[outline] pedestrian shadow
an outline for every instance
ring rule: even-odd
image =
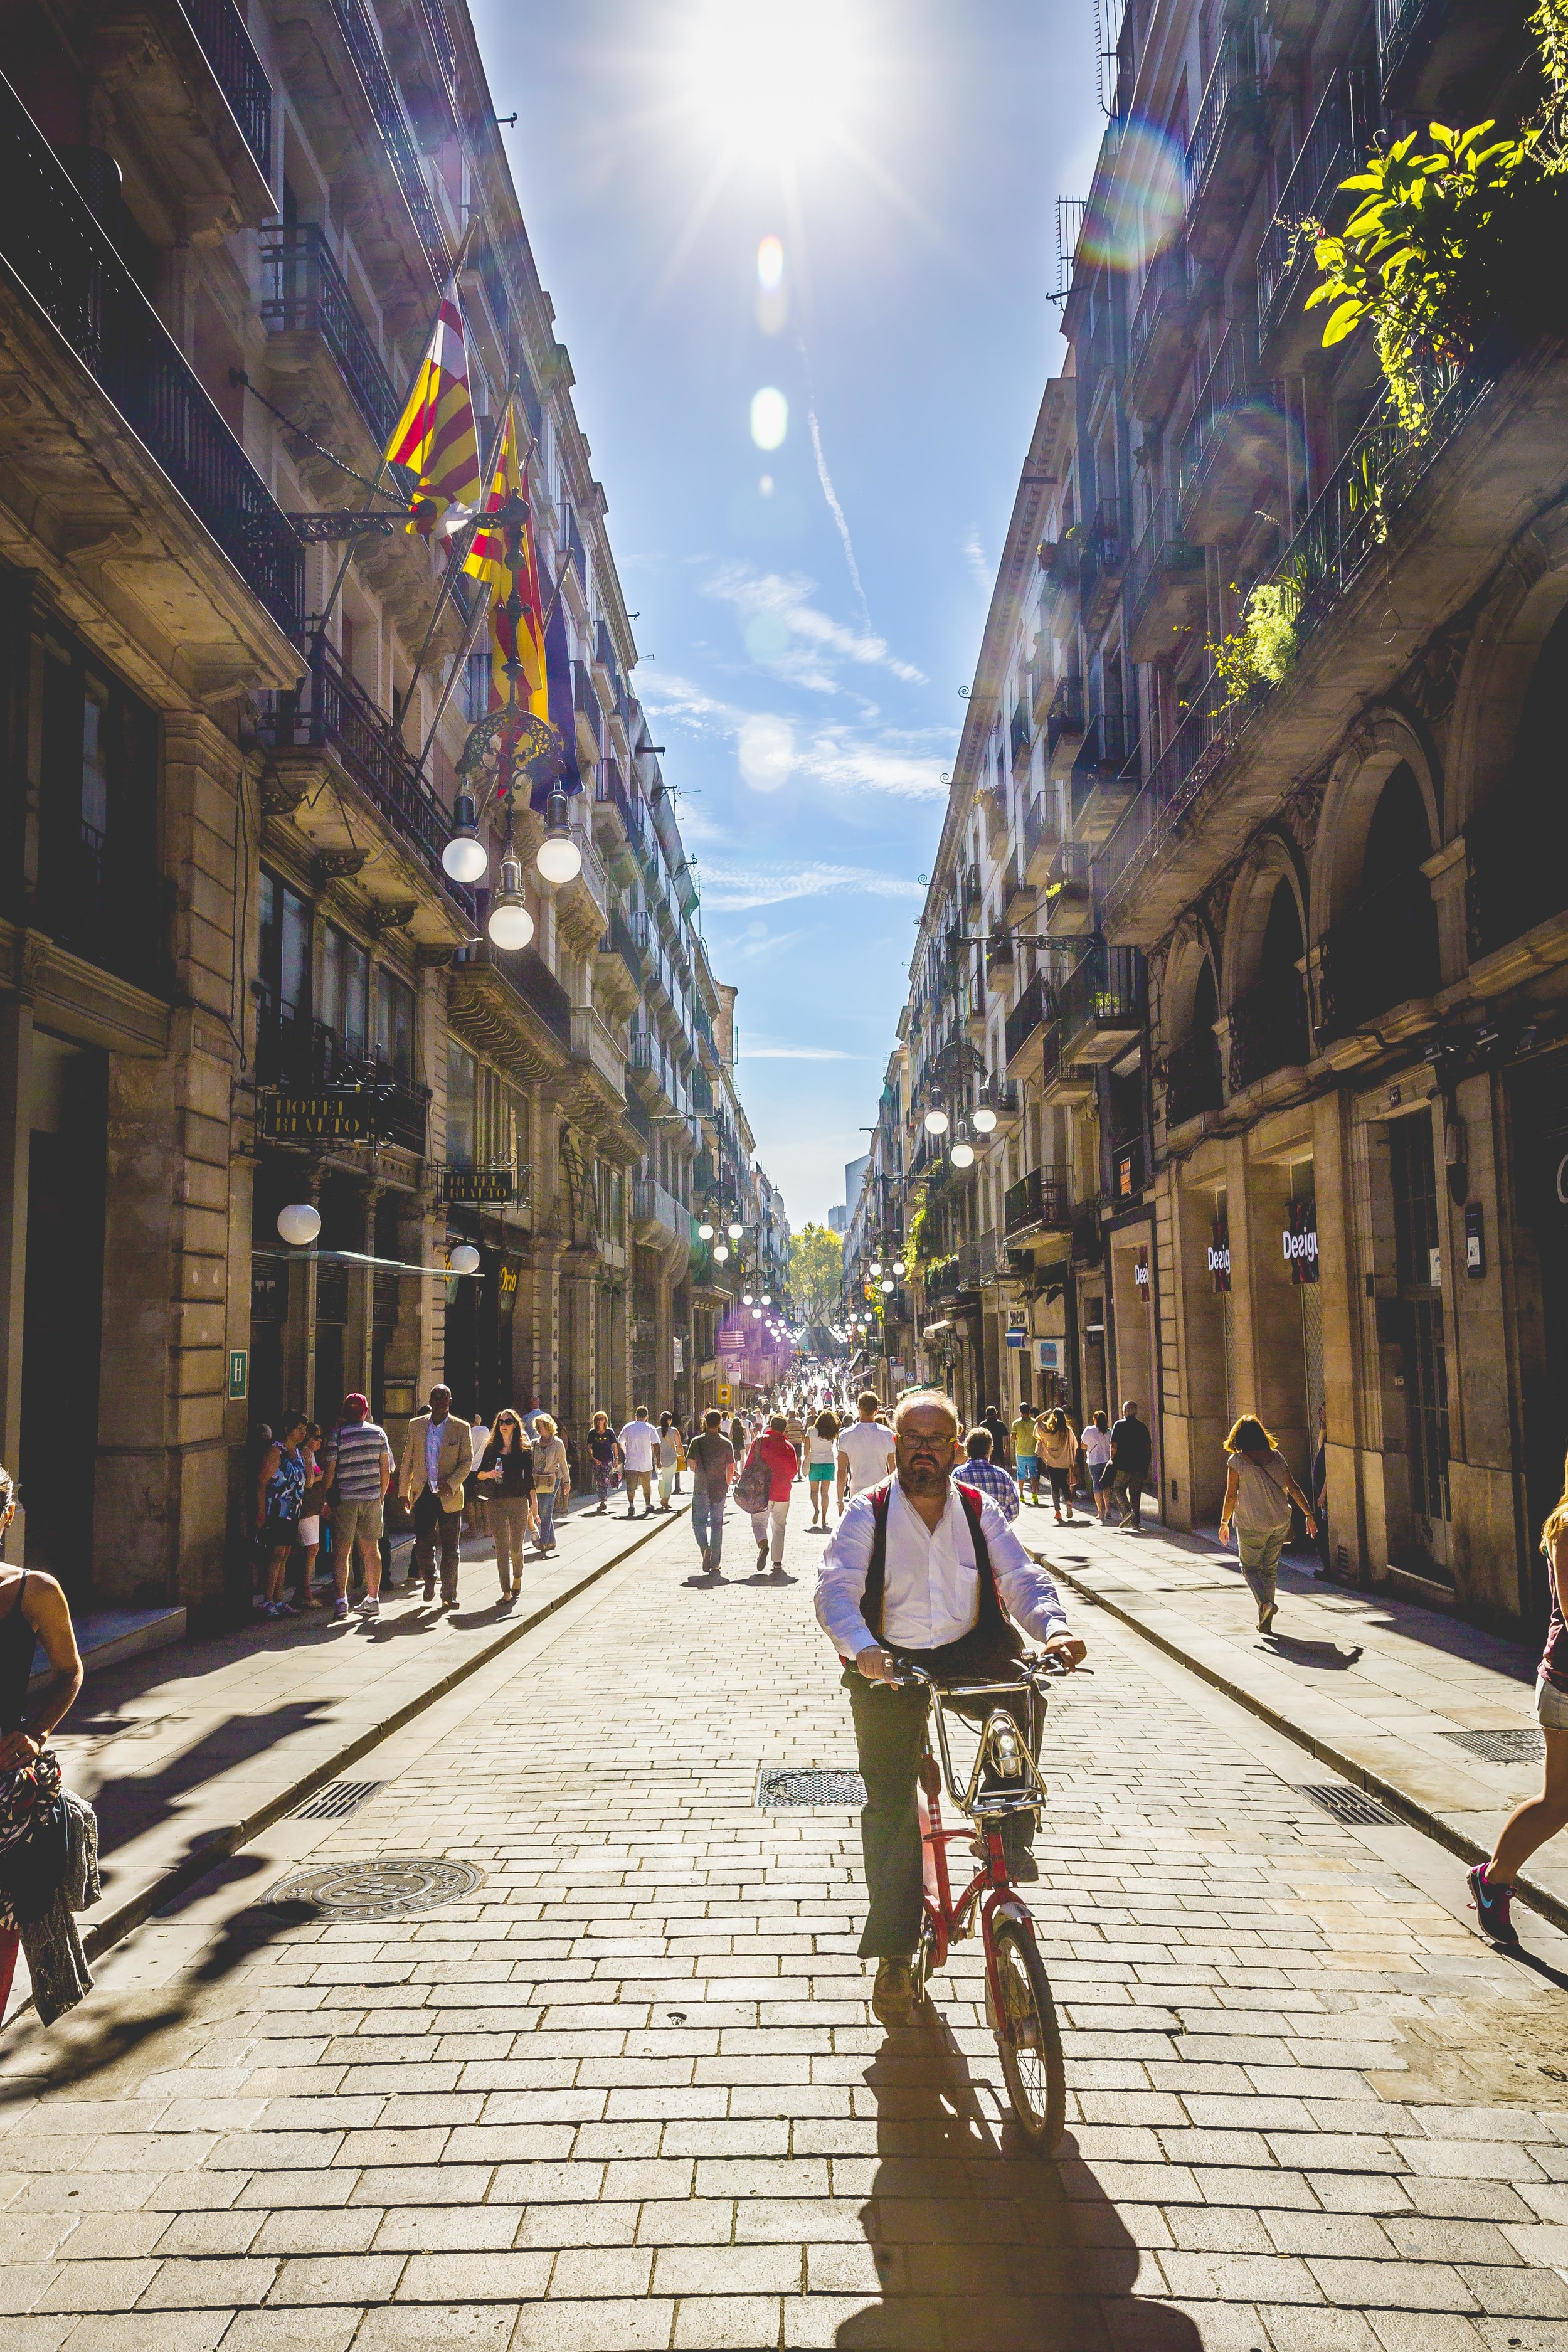
[[[1346,1653],[1332,1642],[1314,1642],[1272,1633],[1260,1638],[1260,1645],[1266,1645],[1276,1654],[1291,1662],[1325,1670],[1343,1671],[1354,1665],[1363,1654],[1363,1645],[1355,1645]]]
[[[1136,2293],[1141,2251],[1068,2134],[1056,2161],[1037,2157],[974,2083],[951,2029],[932,2011],[927,2024],[892,2031],[863,2075],[876,2105],[879,2166],[860,2218],[880,2282],[881,2300],[842,2321],[832,2341],[843,2352],[1202,2352],[1200,2332],[1185,2313]]]
[[[100,1854],[106,1857],[180,1810],[181,1801],[225,1771],[266,1752],[297,1734],[315,1728],[331,1715],[331,1701],[306,1699],[251,1714],[236,1713],[146,1774],[111,1773],[89,1791],[98,1817]],[[106,1728],[104,1718],[99,1717],[94,1727]]]
[[[710,1574],[699,1572],[682,1580],[685,1588],[704,1591],[713,1591],[727,1584],[731,1581],[719,1573]]]
[[[768,1589],[780,1590],[785,1586],[796,1584],[800,1580],[781,1570],[770,1571],[758,1571],[743,1579],[731,1580],[736,1582]]]

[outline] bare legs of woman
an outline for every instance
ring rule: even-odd
[[[1545,1729],[1544,1784],[1541,1794],[1518,1807],[1505,1822],[1490,1861],[1469,1871],[1468,1881],[1482,1930],[1496,1941],[1510,1944],[1518,1940],[1508,1912],[1513,1880],[1536,1851],[1568,1826],[1568,1730]]]

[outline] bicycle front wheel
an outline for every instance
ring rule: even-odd
[[[1002,2015],[997,2021],[997,2042],[1005,2085],[1016,2117],[1036,2154],[1051,2155],[1058,2146],[1065,2126],[1066,2082],[1059,2031],[1049,1983],[1031,1931],[1016,1920],[1003,1920],[995,1930],[994,1948]]]

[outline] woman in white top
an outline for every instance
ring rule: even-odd
[[[1111,1468],[1111,1447],[1106,1411],[1102,1408],[1096,1410],[1082,1433],[1082,1443],[1096,1512],[1102,1525],[1109,1522],[1110,1506],[1105,1491],[1110,1483]]]
[[[1239,1562],[1258,1605],[1258,1631],[1268,1632],[1277,1612],[1277,1570],[1283,1543],[1289,1531],[1291,1502],[1301,1510],[1309,1536],[1316,1536],[1316,1522],[1307,1497],[1298,1486],[1270,1434],[1254,1416],[1240,1417],[1225,1442],[1229,1465],[1219,1532],[1221,1541],[1227,1544],[1232,1523],[1236,1528]]]
[[[807,1428],[805,1449],[805,1465],[807,1471],[813,1516],[810,1527],[826,1531],[829,1525],[828,1507],[833,1487],[838,1448],[838,1423],[833,1412],[824,1410]]]

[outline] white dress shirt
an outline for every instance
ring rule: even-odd
[[[930,1530],[895,1479],[889,1498],[882,1636],[872,1633],[860,1612],[874,1537],[874,1504],[870,1494],[849,1501],[822,1559],[815,1601],[818,1621],[842,1656],[851,1658],[880,1640],[900,1650],[931,1650],[959,1639],[975,1625],[979,1612],[979,1580],[970,1524],[956,1493],[950,1488],[946,1509],[935,1530]],[[980,1520],[1001,1601],[1015,1622],[1041,1641],[1067,1630],[1066,1617],[1054,1581],[1030,1558],[991,1499],[980,1498]]]

